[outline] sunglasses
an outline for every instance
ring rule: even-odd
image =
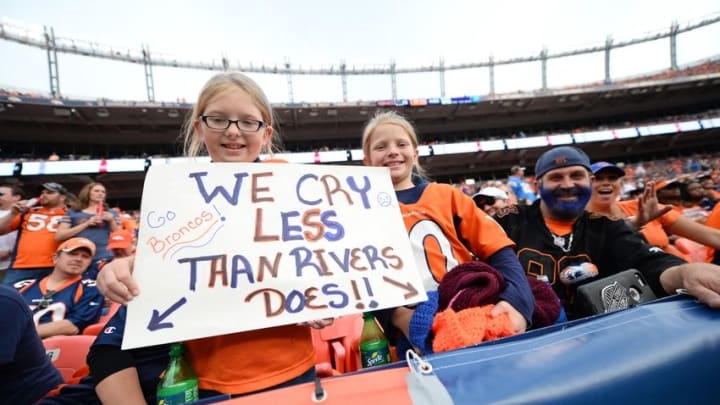
[[[52,290],[48,290],[46,294],[42,297],[38,304],[38,308],[41,309],[46,309],[53,301],[52,299],[56,292]]]
[[[490,206],[494,205],[497,199],[495,197],[487,196],[479,196],[474,198],[475,201],[478,206],[482,207],[486,205],[490,205]]]

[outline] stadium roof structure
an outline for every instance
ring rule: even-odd
[[[352,106],[321,105],[275,106],[286,150],[303,151],[282,156],[291,162],[345,164],[361,164],[360,133],[363,123],[377,110],[396,110],[413,120],[425,144],[420,147],[421,163],[432,177],[441,181],[456,181],[467,178],[505,177],[510,166],[520,163],[532,168],[536,158],[551,145],[577,143],[595,160],[634,160],[656,156],[714,150],[720,126],[720,73],[575,89],[566,89],[492,97],[460,103],[413,105],[400,101],[391,105],[382,102]],[[77,148],[81,152],[84,144],[106,149],[108,159],[116,152],[140,145],[152,151],[154,146],[168,154],[160,157],[106,160],[104,170],[99,159],[52,162],[25,162],[19,174],[13,162],[0,164],[0,176],[14,176],[27,187],[52,179],[65,183],[71,189],[77,189],[92,178],[105,183],[111,191],[110,198],[131,206],[138,202],[146,164],[171,164],[180,153],[168,152],[177,141],[183,119],[189,110],[190,105],[149,103],[78,102],[67,100],[53,100],[9,94],[0,96],[0,130],[3,150],[30,143],[42,151],[42,146]],[[348,146],[329,151],[316,147],[326,144]],[[512,136],[485,136],[501,132]],[[698,119],[698,115],[709,111],[711,115]]]

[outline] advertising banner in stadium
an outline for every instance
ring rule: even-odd
[[[309,321],[419,302],[426,298],[387,168],[344,166],[279,164],[194,163],[150,167],[146,178],[141,209],[142,215],[134,275],[142,293],[129,304],[123,349],[133,348]]]

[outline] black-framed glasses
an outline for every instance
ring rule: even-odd
[[[267,126],[267,123],[258,120],[250,119],[231,120],[221,116],[212,116],[204,115],[199,118],[206,124],[208,128],[216,130],[225,130],[229,128],[231,124],[236,124],[239,130],[245,132],[257,132],[262,128]]]

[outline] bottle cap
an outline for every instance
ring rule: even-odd
[[[170,348],[169,356],[174,357],[179,357],[183,355],[184,351],[184,347],[182,343],[173,343]]]

